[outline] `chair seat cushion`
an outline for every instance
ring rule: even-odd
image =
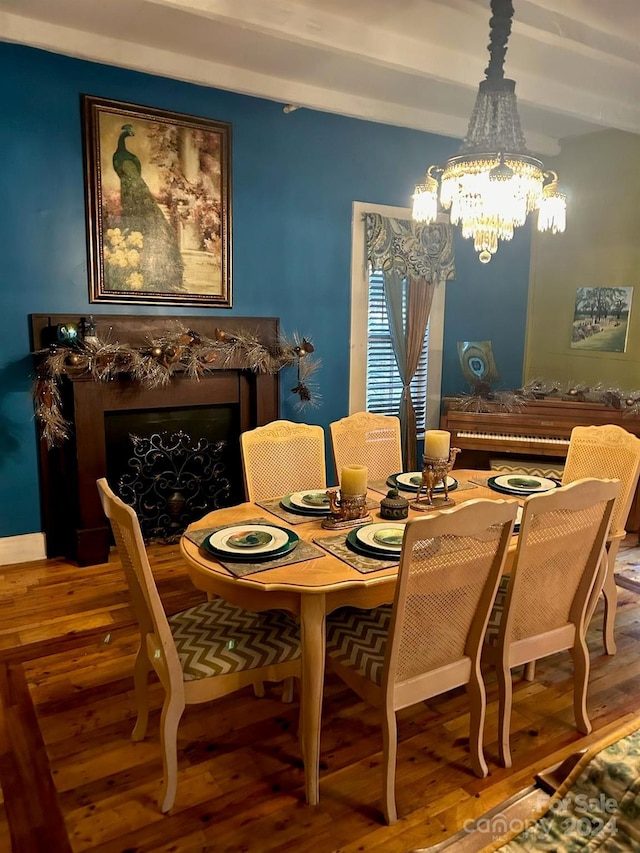
[[[496,645],[499,633],[501,621],[503,616],[510,577],[509,575],[504,575],[501,579],[496,597],[486,630],[485,637],[485,642],[491,645]]]
[[[379,686],[381,682],[384,657],[392,610],[392,605],[386,605],[370,610],[362,610],[354,608],[341,608],[327,617],[327,653],[334,662],[350,667]]]
[[[185,681],[189,681],[287,662],[300,657],[300,636],[298,624],[283,611],[273,610],[257,613],[239,608],[221,599],[216,599],[173,615],[168,620],[182,666]]]

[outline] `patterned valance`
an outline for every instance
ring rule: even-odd
[[[385,271],[394,270],[403,277],[421,278],[433,284],[455,278],[455,261],[453,249],[452,229],[449,223],[418,224],[411,221],[385,217],[376,213],[365,213],[367,238],[367,256],[373,267]]]

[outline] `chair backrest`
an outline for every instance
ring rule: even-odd
[[[563,486],[579,479],[588,478],[617,479],[621,481],[621,488],[615,504],[609,536],[622,536],[638,481],[640,470],[640,439],[617,425],[604,425],[600,426],[577,426],[572,430],[567,458],[562,479]]]
[[[245,487],[248,500],[253,502],[305,489],[322,489],[326,487],[325,439],[323,427],[278,420],[244,433],[240,436]]]
[[[140,629],[142,643],[157,649],[162,648],[165,657],[155,657],[151,654],[150,659],[155,668],[164,659],[167,668],[163,675],[175,676],[182,683],[182,669],[172,635],[149,562],[138,519],[134,510],[113,493],[104,477],[96,481],[104,512],[111,525],[119,556],[130,592],[133,606]]]
[[[518,507],[517,502],[509,500],[480,500],[469,501],[453,509],[436,512],[426,517],[409,521],[406,527],[382,682],[388,690],[437,669],[458,663],[466,657],[471,658],[471,666],[478,665],[484,634],[498,586]],[[449,688],[444,683],[441,692]]]
[[[572,624],[582,631],[587,602],[601,565],[615,501],[620,489],[618,480],[583,479],[549,492],[528,498],[524,506],[515,559],[505,603],[505,611],[500,625],[499,642],[516,642],[564,628]]]
[[[345,465],[362,465],[367,467],[369,472],[369,480],[385,480],[389,475],[403,471],[400,422],[398,417],[363,412],[359,412],[330,424],[330,431],[334,463],[338,480]]]

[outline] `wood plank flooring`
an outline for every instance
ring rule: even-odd
[[[0,568],[0,773],[5,791],[0,808],[0,852],[29,853],[156,851],[163,853],[297,851],[356,853],[360,851],[407,851],[437,843],[531,783],[535,773],[591,743],[640,710],[640,596],[621,588],[617,625],[618,655],[609,658],[602,653],[600,608],[589,633],[592,667],[588,705],[595,731],[582,738],[573,727],[570,656],[561,654],[539,663],[535,682],[526,683],[516,673],[512,730],[513,769],[506,770],[497,763],[497,693],[492,673],[487,676],[489,705],[485,742],[491,776],[481,781],[471,774],[468,753],[466,696],[460,689],[400,713],[397,798],[400,820],[394,828],[383,825],[380,809],[382,737],[377,715],[332,675],[327,678],[323,715],[320,804],[312,809],[304,804],[303,771],[297,733],[298,702],[286,706],[280,700],[281,685],[267,685],[266,698],[257,699],[250,688],[209,705],[187,708],[179,732],[179,780],[176,804],[169,815],[161,815],[156,804],[162,778],[158,731],[162,691],[154,684],[149,736],[143,743],[131,743],[134,707],[131,670],[137,639],[124,579],[114,552],[108,564],[81,569],[60,559]],[[172,613],[203,600],[203,595],[190,586],[175,546],[151,546],[150,555],[166,611]]]

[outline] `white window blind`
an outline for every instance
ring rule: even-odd
[[[393,349],[385,300],[383,276],[380,270],[369,270],[369,298],[366,381],[366,409],[371,412],[398,416],[402,388],[402,384]],[[427,378],[429,327],[429,322],[426,329],[424,344],[417,371],[411,383],[411,390],[416,416],[418,438],[424,437],[427,396]],[[406,292],[403,313],[406,317]]]

